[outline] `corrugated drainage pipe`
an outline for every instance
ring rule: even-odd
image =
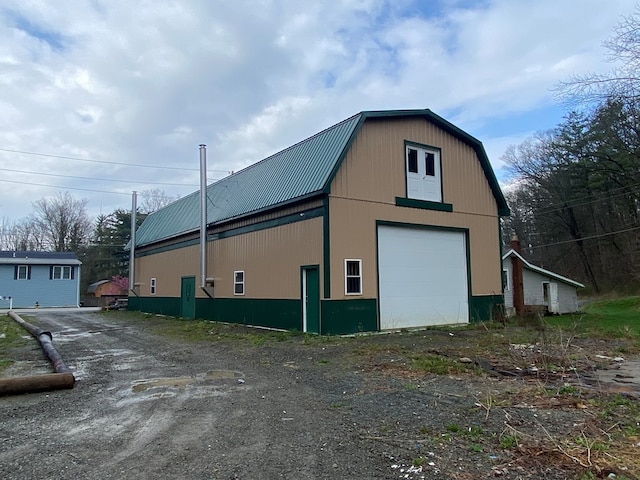
[[[38,340],[51,363],[56,373],[24,377],[13,377],[0,379],[0,395],[7,394],[12,394],[27,393],[60,389],[68,389],[73,388],[75,382],[75,378],[61,356],[53,346],[51,333],[26,322],[18,315],[14,311],[9,311],[8,315],[15,321],[21,325]]]

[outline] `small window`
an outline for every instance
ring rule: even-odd
[[[508,291],[510,290],[509,281],[508,270],[503,268],[502,273],[502,287],[504,291]]]
[[[244,295],[244,271],[235,271],[234,274],[234,295]]]
[[[30,279],[30,267],[26,265],[18,265],[20,266],[16,266],[15,272],[14,279],[21,280],[25,280]]]
[[[407,168],[410,173],[418,173],[418,151],[414,149],[410,148],[408,149],[407,162]]]
[[[347,260],[345,262],[345,294],[350,295],[362,295],[362,277],[361,268],[362,260]]]
[[[425,167],[426,169],[425,174],[428,176],[435,176],[435,154],[430,152],[425,152]]]
[[[150,293],[151,295],[155,295],[156,293],[156,279],[155,277],[150,279]]]
[[[63,279],[72,279],[72,271],[70,266],[53,266],[52,269],[51,278],[56,280]]]

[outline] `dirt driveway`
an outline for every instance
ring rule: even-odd
[[[460,364],[451,373],[436,375],[408,367],[412,353],[446,349],[447,342],[459,342],[456,352],[473,347],[464,333],[441,331],[356,338],[311,339],[301,336],[268,334],[240,327],[209,326],[209,342],[163,333],[164,323],[177,321],[122,312],[90,313],[41,313],[24,319],[54,333],[54,344],[78,379],[73,390],[0,397],[0,479],[148,479],[171,478],[211,479],[391,479],[568,478],[581,467],[551,449],[543,455],[526,449],[517,432],[551,438],[571,430],[578,437],[595,413],[577,401],[539,406],[525,397],[515,398],[532,384],[525,379],[479,374],[477,366]],[[19,353],[23,359],[8,374],[51,372],[36,343]]]

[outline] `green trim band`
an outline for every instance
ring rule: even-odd
[[[501,295],[479,295],[470,297],[470,322],[483,321],[500,320],[504,315],[504,297]]]
[[[250,225],[239,227],[222,232],[207,235],[207,241],[217,240],[245,234],[298,222],[322,216],[324,215],[324,207],[318,207],[274,219],[267,220]],[[178,242],[165,246],[151,249],[140,253],[136,251],[136,258],[157,254],[199,244],[201,242],[198,238]]]
[[[453,205],[449,203],[444,203],[413,199],[400,197],[396,197],[395,202],[396,206],[415,208],[448,212],[453,212]]]
[[[323,293],[323,297],[326,299],[330,298],[331,285],[330,270],[331,259],[330,254],[330,235],[329,228],[330,230],[329,213],[329,197],[327,194],[323,201],[324,214],[323,221]]]

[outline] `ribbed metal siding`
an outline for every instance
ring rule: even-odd
[[[208,223],[211,224],[257,211],[317,192],[323,189],[334,167],[338,161],[360,119],[360,114],[344,121],[305,140],[207,187],[208,200]],[[139,229],[136,236],[136,244],[140,246],[185,233],[199,227],[199,197],[197,191],[150,215]]]

